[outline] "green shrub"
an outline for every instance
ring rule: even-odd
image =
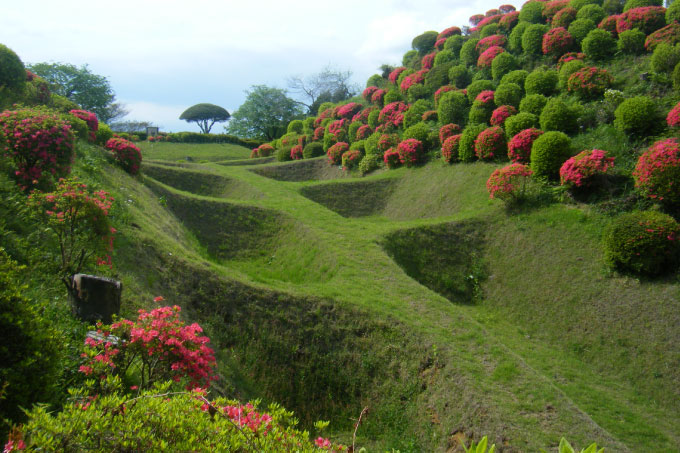
[[[386,80],[379,74],[374,74],[367,79],[366,87],[375,86],[379,88],[384,88],[386,84]]]
[[[412,39],[412,48],[418,51],[419,55],[424,55],[432,51],[437,40],[438,32],[434,31],[427,31],[419,35]]]
[[[291,153],[292,147],[294,146],[290,145],[282,145],[281,147],[277,149],[276,154],[277,161],[281,162],[290,161],[292,160]],[[328,135],[330,134],[325,134]]]
[[[586,37],[590,31],[596,29],[597,25],[596,23],[589,19],[577,19],[572,22],[569,26],[567,31],[573,36],[575,44],[580,44]]]
[[[555,91],[558,80],[557,72],[553,70],[536,69],[527,76],[524,87],[527,95],[532,94],[541,94],[548,97],[552,95]]]
[[[538,116],[531,113],[521,112],[508,118],[507,118],[504,124],[504,128],[506,132],[506,136],[509,138],[513,137],[523,130],[534,128],[538,128],[539,124],[539,120]]]
[[[651,68],[654,72],[661,73],[671,73],[676,65],[680,62],[680,46],[673,46],[666,43],[662,43],[657,45],[651,57],[650,62]]]
[[[596,24],[599,24],[607,15],[607,14],[602,7],[596,4],[590,4],[584,6],[578,10],[576,17],[578,19],[588,19],[592,21]]]
[[[642,7],[655,6],[663,6],[662,0],[627,0],[624,5],[623,12],[627,12],[628,10]]]
[[[467,88],[467,97],[470,103],[474,102],[477,96],[483,91],[490,90],[494,90],[494,85],[492,81],[488,80],[478,80],[471,83]],[[446,124],[445,122],[441,124]]]
[[[568,29],[569,25],[575,20],[578,13],[576,9],[569,7],[565,7],[556,13],[552,20],[552,27],[563,27]]]
[[[449,80],[455,87],[459,89],[463,89],[467,87],[471,82],[471,77],[470,73],[468,69],[465,65],[457,65],[450,68],[448,74]]]
[[[433,109],[432,101],[421,99],[413,103],[404,114],[403,127],[405,129],[409,127],[422,121],[422,116],[425,112]]]
[[[459,142],[458,151],[458,157],[461,162],[470,162],[476,160],[475,147],[475,141],[478,135],[488,127],[483,124],[473,124],[466,127],[463,131]]]
[[[621,131],[629,135],[636,136],[644,136],[653,135],[655,131],[658,131],[662,123],[656,104],[652,99],[644,96],[640,96],[632,98],[626,99],[619,105],[614,113],[614,126]]]
[[[480,38],[483,38],[497,34],[498,32],[499,25],[495,23],[493,23],[485,26],[481,29],[480,34]]]
[[[547,98],[540,94],[532,94],[528,95],[521,100],[519,107],[519,111],[522,112],[530,113],[538,117],[541,113],[547,102]]]
[[[506,105],[510,105],[517,108],[519,105],[522,98],[522,90],[519,85],[512,83],[505,83],[498,86],[494,94],[494,101],[497,106]]]
[[[0,89],[4,87],[11,89],[15,89],[21,87],[26,82],[26,71],[23,63],[16,53],[4,45],[0,44]]]
[[[433,67],[425,76],[425,80],[424,84],[429,94],[434,93],[440,87],[448,84],[449,80],[449,71],[453,65],[450,63],[445,63]]]
[[[676,22],[680,22],[680,2],[676,3],[674,0],[668,7],[665,15],[667,24],[671,24],[675,21]]]
[[[501,80],[504,76],[512,71],[517,70],[519,66],[519,64],[516,57],[506,51],[496,56],[493,60],[491,65],[491,69],[493,80],[497,81]]]
[[[493,110],[487,105],[483,104],[476,100],[471,107],[469,113],[469,124],[484,124],[488,123],[492,114]],[[493,104],[490,105],[493,107]]]
[[[680,236],[680,226],[671,216],[655,211],[640,211],[624,214],[616,218],[605,230],[603,237],[604,260],[609,266],[626,271],[653,276],[672,269],[677,263],[680,242],[676,239]]]
[[[430,93],[428,89],[424,85],[420,84],[416,84],[408,88],[407,94],[406,96],[409,103],[412,103],[420,99],[426,98]]]
[[[373,129],[375,129],[379,124],[379,118],[380,112],[379,110],[375,110],[371,112],[370,111],[367,121],[369,126]],[[387,101],[385,101],[387,106]],[[386,97],[388,93],[387,92]]]
[[[543,134],[534,141],[531,150],[531,169],[536,177],[541,178],[554,179],[558,177],[560,169],[563,163],[571,157],[572,152],[570,139],[565,133],[554,131],[550,131]]]
[[[452,123],[457,124],[465,124],[467,118],[468,100],[462,92],[450,91],[442,95],[439,101],[437,110],[439,123],[442,124],[448,124]]]
[[[575,59],[563,64],[559,71],[558,82],[559,80],[559,87],[566,90],[569,77],[574,73],[587,66],[582,60]]]
[[[390,103],[399,101],[403,101],[403,98],[401,94],[397,88],[392,88],[394,89],[391,89],[385,94],[383,103],[386,105],[390,104]],[[375,112],[371,112],[371,114],[373,113]],[[370,116],[369,114],[369,118],[370,120]],[[377,120],[377,115],[376,118]]]
[[[350,124],[348,128],[348,133],[349,141],[353,143],[356,139],[356,134],[358,130],[362,125],[362,123],[358,121],[357,121],[350,123]]]
[[[586,56],[594,60],[603,60],[611,58],[616,53],[617,47],[617,42],[609,32],[601,29],[594,29],[589,32],[582,43],[582,49]]]
[[[310,142],[304,147],[303,152],[303,157],[306,159],[322,156],[325,154],[323,148],[323,144],[319,142]]]
[[[560,99],[553,98],[548,100],[540,115],[540,125],[542,130],[547,131],[560,131],[566,133],[575,133],[578,129],[578,112]]]
[[[364,175],[379,168],[382,162],[381,156],[374,154],[366,154],[359,163],[358,167],[360,174]]]
[[[302,134],[303,132],[304,124],[302,120],[292,120],[288,125],[287,129],[287,133],[291,133]]]
[[[673,71],[672,78],[673,86],[676,91],[680,91],[680,63],[677,63]]]
[[[537,1],[529,1],[522,6],[519,16],[519,20],[527,22],[534,24],[540,24],[544,22],[544,18],[542,14],[545,3]]]
[[[476,66],[479,55],[476,46],[479,41],[479,39],[472,38],[474,39],[470,39],[464,43],[460,51],[460,59],[461,63],[467,66]]]
[[[526,79],[529,73],[528,71],[521,69],[515,70],[510,72],[502,77],[500,81],[501,84],[508,83],[514,83],[520,86],[524,93],[524,87]]]
[[[421,142],[423,146],[423,151],[426,152],[432,147],[430,142],[429,137],[431,130],[427,124],[423,122],[420,122],[407,128],[404,132],[402,136],[402,141],[409,139],[415,139]]]
[[[571,0],[568,5],[568,6],[573,8],[577,10],[579,10],[587,5],[592,4],[601,4],[603,0]]]
[[[508,49],[512,52],[517,54],[522,53],[522,37],[527,28],[531,24],[527,22],[519,22],[513,29],[509,36],[508,41]]]
[[[623,4],[621,0],[604,0],[602,6],[607,15],[611,16],[620,14],[623,10]]]
[[[436,54],[434,62],[434,66],[436,67],[446,63],[455,63],[458,59],[456,55],[450,50],[442,50]]]
[[[522,35],[521,41],[522,45],[522,49],[524,53],[532,55],[542,55],[542,46],[543,36],[548,30],[547,26],[539,24],[533,24],[528,26]]]
[[[459,58],[461,49],[465,41],[464,37],[460,35],[449,36],[445,42],[444,46],[444,50],[451,51],[456,58]]]
[[[409,50],[403,55],[402,60],[402,66],[412,69],[420,62],[419,55],[418,51],[414,50]]]
[[[95,133],[95,143],[101,146],[105,145],[107,141],[113,137],[113,132],[109,126],[104,123],[99,123],[98,129]]]

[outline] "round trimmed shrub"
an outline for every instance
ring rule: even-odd
[[[645,50],[645,42],[646,38],[645,34],[637,29],[623,31],[618,37],[617,48],[621,53],[637,55],[643,53]]]
[[[442,126],[439,130],[439,143],[445,143],[446,139],[461,132],[461,127],[457,124],[450,123]]]
[[[510,72],[518,69],[519,64],[515,56],[509,53],[505,52],[501,53],[494,58],[491,65],[491,70],[493,79],[497,81]]]
[[[680,22],[680,4],[673,1],[668,7],[665,14],[666,22],[671,25],[673,22]]]
[[[657,46],[662,43],[673,45],[680,44],[680,24],[676,22],[672,22],[672,23],[650,34],[645,40],[644,46],[647,51],[654,51]]]
[[[406,129],[422,121],[422,115],[427,111],[432,109],[432,102],[421,99],[414,102],[408,109],[404,114],[403,127]]]
[[[557,72],[553,70],[536,69],[527,76],[524,87],[527,95],[534,94],[541,94],[545,96],[551,96],[555,91],[558,80]]]
[[[530,160],[532,146],[535,140],[542,135],[544,132],[538,129],[530,128],[521,131],[512,137],[508,143],[508,158],[514,162],[528,164]]]
[[[680,226],[673,218],[660,212],[652,211],[640,211],[624,214],[616,218],[605,230],[603,237],[604,260],[610,266],[625,271],[653,276],[675,267],[678,257]]]
[[[353,142],[357,140],[356,135],[359,128],[363,125],[361,122],[355,121],[349,125],[348,129],[348,133],[349,141]]]
[[[458,59],[451,50],[442,50],[436,54],[434,62],[434,66],[439,66],[448,63],[455,63]]]
[[[570,0],[569,5],[571,7],[577,10],[579,10],[587,5],[592,4],[601,4],[601,0]]]
[[[487,70],[491,68],[493,60],[499,55],[505,52],[505,49],[499,46],[494,46],[481,53],[478,59],[477,67],[484,70]]]
[[[547,98],[540,94],[531,94],[523,98],[520,103],[519,111],[533,114],[538,117],[541,113],[547,102]]]
[[[636,187],[644,196],[669,204],[680,205],[680,149],[676,137],[653,143],[640,157],[633,173]]]
[[[475,66],[479,57],[479,54],[476,49],[476,46],[479,41],[480,40],[472,38],[465,42],[461,48],[460,53],[460,60],[464,65],[469,66]]]
[[[493,126],[502,126],[508,118],[517,113],[517,111],[514,106],[508,105],[501,105],[493,111],[490,120],[490,124]]]
[[[551,22],[555,14],[568,5],[569,0],[554,0],[547,2],[542,12],[543,17],[546,19],[547,23]]]
[[[425,80],[424,84],[427,91],[427,95],[431,95],[433,93],[439,88],[448,84],[449,78],[448,73],[453,64],[450,63],[446,63],[433,67],[425,76]]]
[[[401,164],[400,156],[398,150],[394,148],[391,148],[385,152],[383,157],[383,161],[386,168],[391,169],[398,168]]]
[[[424,152],[426,152],[431,148],[431,144],[429,141],[430,128],[425,123],[421,122],[410,127],[405,130],[402,136],[403,140],[411,139],[415,139],[420,142]]]
[[[522,112],[512,116],[505,121],[504,126],[506,133],[507,137],[513,137],[524,129],[538,128],[539,124],[539,118],[535,115],[530,113]]]
[[[113,137],[113,132],[108,125],[104,123],[100,123],[98,128],[95,134],[95,142],[97,145],[104,146],[107,141]]]
[[[535,176],[539,178],[554,179],[558,176],[560,168],[565,161],[571,157],[571,140],[566,134],[556,131],[550,131],[544,133],[533,142],[530,156],[531,168]]]
[[[542,131],[560,131],[566,133],[572,133],[578,131],[578,114],[576,110],[568,105],[560,99],[553,98],[548,100],[539,118]]]
[[[349,171],[357,167],[359,163],[363,156],[363,153],[359,150],[351,149],[342,154],[341,161],[342,169],[345,171]]]
[[[601,96],[607,88],[611,86],[613,79],[606,70],[593,67],[584,67],[570,76],[567,83],[567,88],[570,93],[574,93],[584,99],[590,99]]]
[[[0,87],[6,87],[10,89],[14,89],[24,85],[26,78],[26,71],[23,63],[16,53],[4,45],[0,44]]]
[[[508,83],[514,83],[520,86],[524,92],[524,88],[526,77],[528,76],[529,72],[525,70],[519,69],[520,70],[515,70],[508,73],[501,78],[500,82],[501,84]]]
[[[480,34],[480,38],[484,38],[495,35],[497,32],[498,34],[499,25],[495,23],[490,24],[486,25],[481,29]]]
[[[467,88],[467,97],[470,103],[473,103],[481,92],[490,90],[494,90],[494,85],[492,81],[483,79],[481,80],[477,80],[471,83]]]
[[[525,165],[518,163],[514,163],[505,167],[495,170],[488,179],[486,185],[488,191],[491,199],[500,199],[507,203],[514,203],[518,202],[524,197],[527,183],[532,175],[531,169]]]
[[[465,41],[465,37],[458,35],[453,35],[455,36],[448,37],[445,42],[444,46],[444,50],[447,50],[452,52],[456,58],[459,58],[461,49]]]
[[[662,0],[627,0],[624,5],[623,12],[626,12],[632,9],[643,7],[656,6],[662,6]]]
[[[519,20],[527,22],[534,24],[540,24],[544,22],[544,19],[542,13],[545,6],[545,2],[535,1],[529,1],[522,6],[519,16]]]
[[[360,174],[364,175],[379,168],[382,161],[382,157],[378,155],[372,154],[366,154],[359,163],[358,167]]]
[[[486,129],[478,135],[475,141],[475,154],[479,160],[491,160],[499,157],[503,157],[507,155],[507,144],[503,128],[499,126],[495,126]]]
[[[527,22],[519,22],[513,29],[509,36],[508,42],[508,46],[509,50],[517,54],[522,53],[522,37],[527,28],[531,24]]]
[[[552,56],[556,59],[565,53],[570,51],[574,44],[573,38],[567,30],[563,27],[558,27],[550,30],[543,35],[542,46],[542,50],[543,54]]]
[[[432,51],[437,40],[438,32],[434,31],[427,31],[419,35],[412,39],[412,48],[418,51],[420,55],[424,55]]]
[[[624,100],[617,108],[614,113],[614,126],[621,131],[629,135],[638,136],[653,135],[654,132],[658,130],[661,123],[655,102],[644,95]]]
[[[568,79],[573,73],[577,72],[587,66],[582,60],[574,59],[563,64],[560,69],[558,79],[560,88],[565,89],[567,88]]]
[[[442,159],[447,163],[451,164],[459,159],[459,145],[462,135],[460,134],[449,136],[443,143],[442,146]]]
[[[287,129],[287,133],[291,133],[302,134],[303,132],[304,125],[302,120],[292,120],[288,125]]]
[[[423,160],[424,154],[424,148],[422,142],[413,138],[402,140],[397,147],[397,151],[399,155],[399,159],[401,163],[408,167],[415,165]]]
[[[591,150],[586,150],[570,158],[564,163],[560,169],[560,184],[571,187],[585,187],[591,185],[594,177],[606,174],[610,169],[614,167],[614,158],[608,157],[606,151],[595,149]]]
[[[556,13],[551,22],[552,27],[561,27],[568,28],[571,23],[576,19],[577,14],[577,10],[571,7],[565,7]]]
[[[276,157],[277,161],[282,162],[291,161],[292,159],[291,155],[292,145],[282,145],[280,148],[276,149]]]
[[[271,145],[267,143],[261,145],[257,148],[259,157],[268,157],[275,153],[275,148]]]
[[[455,87],[459,89],[463,89],[467,87],[471,82],[471,76],[468,69],[465,65],[457,65],[450,68],[448,74],[449,80]]]
[[[568,26],[568,31],[573,38],[575,43],[579,44],[585,39],[589,32],[597,28],[596,23],[589,19],[576,19]]]
[[[317,157],[324,155],[323,145],[319,142],[309,142],[303,149],[303,157],[306,159]]]
[[[400,141],[400,138],[398,134],[379,134],[375,145],[377,149],[377,154],[383,154],[391,148],[396,148],[396,147]],[[368,146],[368,139],[367,141],[367,148]],[[372,150],[371,153],[375,153]]]
[[[469,114],[469,123],[474,124],[485,124],[489,122],[493,111],[493,105],[484,104],[478,101],[475,101],[470,109]]]
[[[342,155],[349,150],[349,145],[345,142],[338,142],[328,148],[327,154],[330,164],[335,165],[340,165],[342,162]]]
[[[680,46],[674,46],[664,43],[660,43],[655,49],[650,60],[651,69],[655,72],[660,73],[671,73],[676,65],[680,62]]]
[[[598,25],[607,15],[607,14],[602,7],[596,4],[590,4],[584,6],[578,10],[576,17],[578,19],[589,19]]]
[[[493,35],[485,37],[479,40],[476,46],[477,50],[480,54],[492,47],[496,46],[501,47],[505,47],[507,43],[507,38],[503,35]]]
[[[458,157],[461,162],[469,162],[474,161],[476,157],[475,150],[475,142],[479,134],[486,129],[487,126],[483,124],[474,124],[466,127],[461,135],[458,147]]]
[[[626,30],[637,28],[648,35],[657,30],[662,28],[667,25],[665,18],[665,8],[658,6],[652,6],[650,7],[643,7],[632,9],[617,16],[616,31],[620,33]]]
[[[548,30],[547,26],[539,24],[533,24],[528,26],[524,32],[521,39],[522,45],[522,50],[525,54],[536,55],[542,55],[542,46],[543,36]]]
[[[496,106],[506,105],[510,105],[514,107],[518,107],[522,98],[522,90],[519,85],[512,83],[505,83],[498,86],[494,94],[494,99]]]
[[[456,91],[449,91],[442,95],[439,101],[437,111],[440,124],[447,124],[451,123],[460,124],[465,124],[467,119],[468,101],[467,97],[463,93]]]
[[[384,105],[387,105],[394,102],[399,102],[403,100],[403,98],[401,94],[398,89],[390,89],[384,96],[383,101]],[[370,114],[369,116],[369,122],[370,120]],[[371,114],[373,113],[372,111]]]
[[[613,36],[607,31],[600,29],[594,29],[589,32],[582,43],[582,50],[587,57],[596,60],[602,60],[611,58],[616,53],[617,47],[617,43]]]

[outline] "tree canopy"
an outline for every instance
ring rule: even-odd
[[[234,113],[227,129],[228,133],[244,138],[261,139],[269,141],[276,139],[285,133],[288,123],[302,114],[300,106],[297,102],[288,97],[285,90],[261,85],[256,85],[246,92],[246,100]]]
[[[332,102],[336,103],[351,98],[359,93],[359,87],[355,84],[351,83],[350,79],[352,75],[352,71],[342,71],[335,69],[330,66],[327,66],[318,73],[308,77],[294,76],[288,78],[288,86],[295,94],[301,98],[298,102],[303,106],[307,107],[309,115],[316,115],[319,106],[324,102]]]
[[[199,127],[202,133],[208,134],[215,123],[228,121],[231,116],[227,110],[219,106],[208,103],[200,103],[186,109],[180,116],[179,118],[188,122],[195,122]]]

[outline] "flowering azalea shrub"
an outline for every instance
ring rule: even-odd
[[[476,27],[485,17],[484,15],[480,14],[475,14],[469,18],[469,23],[474,27]]]
[[[475,141],[475,153],[478,159],[483,160],[491,160],[500,156],[505,156],[507,153],[507,144],[504,131],[500,126],[495,126],[486,129],[478,135]]]
[[[430,70],[433,66],[436,54],[436,52],[434,52],[424,56],[421,60],[421,68]]]
[[[352,117],[351,122],[355,123],[367,124],[370,113],[376,110],[374,106],[364,108],[358,112]],[[385,90],[377,90],[373,95],[380,92]]]
[[[292,160],[299,160],[303,159],[303,146],[299,144],[294,146],[291,149],[290,156]]]
[[[577,10],[571,7],[565,7],[557,12],[553,17],[551,24],[552,24],[552,27],[568,27],[576,18]]]
[[[499,28],[507,32],[509,32],[516,26],[519,21],[519,11],[513,11],[503,15],[499,21]]]
[[[371,127],[368,125],[362,125],[357,129],[356,134],[356,140],[362,140],[367,138],[371,135],[373,131]]]
[[[339,137],[345,130],[349,124],[349,120],[345,119],[333,120],[327,127],[326,131],[335,136],[339,138]]]
[[[531,149],[534,141],[545,132],[535,128],[528,128],[530,129],[525,129],[512,137],[508,143],[508,157],[512,162],[528,164],[530,161]]]
[[[378,120],[382,124],[391,124],[394,126],[398,127],[402,125],[404,117],[404,113],[408,108],[408,106],[402,102],[397,101],[389,104],[384,107],[380,112]]]
[[[680,125],[680,102],[671,109],[666,118],[667,125],[672,128],[679,127]]]
[[[99,124],[96,114],[85,110],[72,110],[68,112],[86,122],[89,130],[89,136],[90,142],[95,142],[95,134],[98,130]]]
[[[379,88],[376,86],[370,86],[366,88],[362,91],[362,96],[365,100],[370,102],[372,96]]]
[[[400,155],[398,150],[394,148],[389,148],[385,153],[383,157],[384,165],[389,169],[393,169],[399,167],[401,163]]]
[[[340,106],[337,109],[336,116],[339,118],[349,120],[364,107],[362,105],[355,102],[350,102],[350,103]]]
[[[499,7],[498,9],[501,14],[505,14],[506,15],[509,13],[515,12],[516,10],[516,8],[512,5],[508,4],[504,4],[500,6]]]
[[[601,69],[594,67],[585,67],[570,75],[567,82],[567,88],[570,93],[576,94],[582,98],[587,99],[601,96],[606,89],[610,87],[613,81],[612,77],[605,69]]]
[[[327,156],[329,161],[332,165],[340,165],[342,162],[342,156],[345,152],[349,150],[349,145],[345,142],[338,142],[328,148],[327,152]]]
[[[257,148],[253,148],[251,151],[250,158],[259,158],[258,150]]]
[[[425,80],[425,76],[429,69],[421,69],[421,70],[413,73],[403,78],[400,84],[400,89],[402,93],[407,93],[409,89],[413,86],[417,84],[422,84]]]
[[[595,176],[606,174],[610,169],[614,167],[614,157],[607,157],[606,151],[594,149],[584,151],[569,159],[564,163],[560,169],[560,184],[572,187],[582,187],[590,185]]]
[[[461,127],[457,124],[450,123],[442,126],[439,130],[439,135],[440,143],[445,143],[446,139],[452,136],[461,132]]]
[[[680,201],[680,147],[676,138],[671,138],[654,143],[640,156],[633,174],[636,187],[642,194],[648,197],[665,203],[677,205]]]
[[[451,85],[444,85],[436,90],[434,94],[434,97],[435,107],[437,107],[440,99],[443,94],[450,91],[455,91],[456,89],[457,88]]]
[[[105,147],[112,152],[117,163],[127,172],[132,175],[136,175],[139,171],[142,160],[142,155],[140,149],[130,141],[119,137],[114,137],[106,142]]]
[[[502,105],[494,110],[491,115],[490,124],[493,126],[502,126],[507,118],[517,113],[517,111],[514,106],[508,105]]]
[[[458,160],[458,150],[461,134],[458,134],[447,137],[442,143],[442,157],[445,162],[450,164]]]
[[[387,92],[387,91],[383,89],[379,89],[375,91],[371,97],[370,101],[374,104],[381,107],[384,105],[384,99]],[[369,112],[370,114],[370,109]]]
[[[558,58],[568,51],[573,47],[574,43],[573,37],[571,35],[564,27],[558,27],[550,30],[543,35],[542,46],[543,54],[553,56],[554,58]]]
[[[485,16],[477,25],[475,29],[480,30],[484,27],[491,24],[496,24],[499,22],[503,15],[499,14],[495,14],[490,16]]]
[[[402,67],[395,68],[395,69],[391,71],[388,77],[389,82],[395,85],[396,85],[399,77],[407,68],[402,66]]]
[[[461,30],[458,26],[454,26],[445,29],[438,34],[437,39],[444,39],[454,35],[461,35]]]
[[[0,113],[0,149],[5,157],[12,160],[18,184],[26,190],[36,186],[51,184],[54,177],[66,176],[70,171],[73,155],[75,138],[71,126],[57,114],[43,109],[21,109]]]
[[[649,34],[646,38],[644,46],[647,51],[652,51],[660,44],[665,43],[673,46],[680,43],[680,25],[677,21],[672,23]]]
[[[492,63],[495,58],[502,53],[505,52],[505,48],[498,46],[493,46],[481,53],[477,61],[477,66],[480,68],[491,68]]]
[[[516,203],[524,198],[527,184],[532,174],[531,170],[528,166],[518,163],[514,163],[505,167],[495,170],[488,179],[486,185],[488,191],[491,199],[499,199],[507,203]]]
[[[322,140],[325,132],[325,128],[322,126],[320,126],[314,129],[313,137],[313,141],[318,141]]]
[[[397,151],[399,155],[400,162],[408,167],[410,167],[420,162],[423,157],[423,146],[422,141],[412,138],[401,141],[397,147]]]
[[[567,53],[566,53],[560,57],[557,63],[557,69],[559,70],[566,63],[570,61],[577,60],[581,60],[581,61],[585,60],[585,54],[584,54],[580,52],[569,52]]]
[[[498,34],[496,35],[492,35],[481,39],[476,45],[476,49],[480,54],[487,50],[491,47],[495,46],[504,47],[507,45],[507,38],[503,35]]]
[[[435,43],[434,47],[439,51],[443,50],[446,42],[447,38],[439,38]]]
[[[548,23],[550,23],[557,12],[568,6],[570,0],[553,0],[546,3],[541,13]]]
[[[360,161],[363,156],[362,152],[358,150],[349,150],[342,154],[341,161],[343,171],[348,171],[358,166]]]
[[[604,258],[606,263],[612,267],[631,272],[649,275],[657,275],[671,268],[677,262],[680,245],[680,225],[671,217],[660,212],[652,211],[643,211],[623,214],[614,220],[605,230],[603,237]]]
[[[275,150],[273,146],[269,144],[262,144],[257,148],[259,157],[266,157],[271,156],[274,152]]]
[[[78,273],[91,262],[95,262],[99,265],[111,265],[111,255],[115,230],[111,227],[108,215],[114,199],[105,191],[92,192],[85,184],[81,183],[75,178],[65,179],[61,178],[53,192],[32,191],[28,204],[55,238],[59,246],[60,266],[59,272],[65,277]]]
[[[618,33],[635,28],[639,29],[648,35],[657,30],[666,26],[665,14],[666,8],[659,6],[650,6],[631,9],[617,16],[616,29]]]

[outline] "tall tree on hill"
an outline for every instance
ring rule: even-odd
[[[199,127],[202,133],[207,134],[209,133],[213,125],[218,122],[224,122],[230,119],[231,116],[227,110],[219,106],[208,103],[200,103],[186,109],[180,116],[179,119],[189,122],[195,122]]]
[[[327,66],[318,73],[307,77],[297,76],[288,77],[288,85],[292,92],[300,98],[297,102],[308,109],[307,114],[312,115],[316,115],[319,106],[324,102],[339,102],[350,98],[359,94],[359,87],[350,81],[352,75],[352,71],[342,71],[335,69],[330,66]]]
[[[269,141],[276,139],[285,133],[289,122],[301,116],[302,112],[299,103],[288,97],[285,90],[261,85],[256,85],[246,92],[247,96],[245,101],[233,114],[231,121],[226,129],[228,133],[243,138],[261,139]]]

